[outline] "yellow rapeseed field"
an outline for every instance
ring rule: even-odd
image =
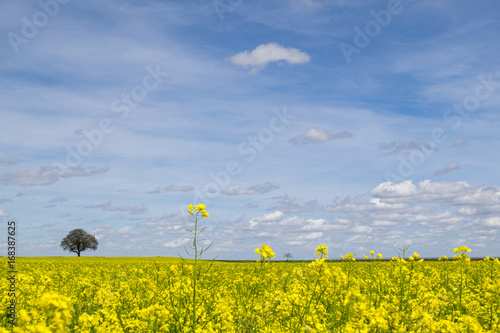
[[[17,258],[16,289],[16,326],[9,325],[10,281],[3,276],[0,283],[1,297],[4,310],[0,312],[0,333],[9,332],[194,332],[416,332],[500,332],[500,260],[486,257],[483,261],[470,261],[467,254],[471,250],[464,246],[454,249],[456,255],[450,260],[441,256],[440,261],[426,262],[416,252],[408,259],[394,258],[390,261],[382,261],[383,256],[372,251],[364,257],[367,261],[356,261],[353,254],[341,255],[342,262],[328,262],[328,247],[321,243],[316,250],[317,260],[310,262],[271,262],[275,254],[270,246],[264,244],[254,252],[261,258],[257,262],[233,263],[201,261],[200,256],[206,249],[197,246],[197,238],[204,228],[199,228],[200,219],[210,217],[202,203],[197,206],[189,205],[189,213],[194,219],[192,254],[195,260],[171,258],[103,258],[99,257],[49,258]]]
[[[463,247],[454,259],[434,262],[421,261],[416,253],[408,260],[394,258],[389,262],[383,262],[372,252],[369,261],[356,261],[352,255],[343,256],[345,261],[327,262],[328,249],[323,244],[317,248],[319,259],[310,263],[269,262],[274,255],[270,247],[265,246],[255,251],[261,256],[261,261],[248,263],[233,263],[198,261],[196,321],[196,332],[500,332],[500,263],[498,259],[486,258],[482,261],[469,261]],[[193,261],[184,261],[174,258],[18,258],[17,289],[17,326],[13,328],[7,324],[6,314],[2,313],[0,332],[61,332],[191,332],[193,311]],[[7,279],[1,279],[2,304],[8,304]]]

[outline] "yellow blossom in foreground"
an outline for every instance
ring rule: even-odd
[[[255,252],[261,257],[261,261],[269,260],[275,257],[275,254],[271,248],[265,244],[262,244],[262,248],[259,248],[255,249]]]
[[[189,210],[188,211],[189,214],[199,216],[196,214],[200,213],[202,216],[203,217],[209,217],[208,211],[207,213],[206,211],[206,207],[204,204],[200,203],[199,205],[195,206],[194,206],[191,204],[188,205]]]
[[[321,245],[317,247],[316,252],[316,256],[320,256],[320,258],[328,258],[328,249],[326,245],[322,244]]]

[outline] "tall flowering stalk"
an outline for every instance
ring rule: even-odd
[[[194,217],[194,229],[186,229],[194,235],[193,242],[191,249],[194,250],[194,253],[189,253],[186,248],[187,253],[194,256],[193,281],[193,302],[192,325],[192,331],[195,332],[196,330],[196,292],[197,270],[197,260],[202,256],[203,252],[207,250],[212,244],[211,244],[206,248],[201,247],[201,250],[198,250],[198,235],[206,229],[206,226],[198,230],[198,223],[201,218],[207,218],[210,216],[206,211],[206,206],[201,203],[195,207],[191,204],[188,205],[189,210],[188,211],[189,214]]]

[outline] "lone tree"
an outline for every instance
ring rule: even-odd
[[[78,257],[80,257],[80,253],[88,249],[96,250],[98,246],[98,242],[96,238],[92,235],[88,234],[87,232],[82,229],[75,229],[70,231],[68,235],[61,241],[61,246],[65,251],[67,250],[78,254]]]

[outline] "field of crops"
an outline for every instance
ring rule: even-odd
[[[457,253],[455,259],[428,262],[419,260],[418,253],[404,261],[396,258],[389,262],[378,261],[381,256],[367,255],[370,260],[361,262],[348,255],[340,262],[326,262],[327,247],[318,247],[318,260],[311,262],[272,262],[273,251],[266,246],[256,250],[261,259],[257,262],[233,263],[198,261],[195,278],[193,274],[194,262],[171,258],[17,258],[17,325],[13,332],[193,332],[264,332],[500,332],[500,261],[487,258],[482,261],[469,261],[465,250]],[[8,304],[8,279],[1,278],[2,304]],[[2,312],[0,332],[10,332],[12,328],[7,322],[7,312]]]

